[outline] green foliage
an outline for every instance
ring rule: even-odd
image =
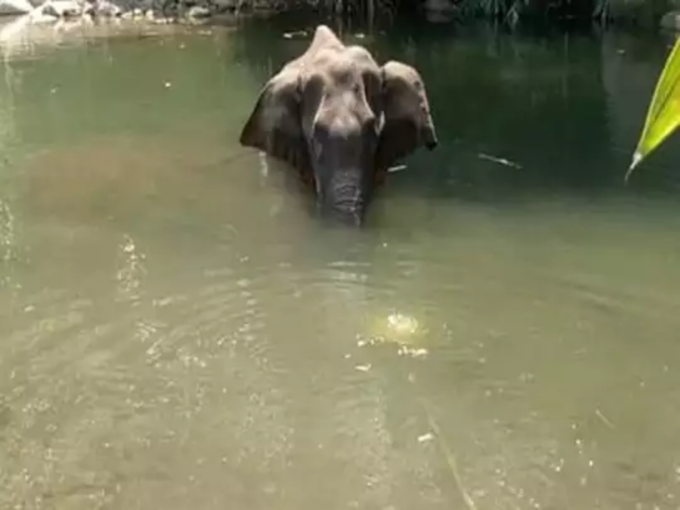
[[[657,82],[644,124],[632,161],[625,178],[627,180],[632,172],[642,161],[674,132],[680,124],[680,39],[676,39],[675,45],[667,59]]]

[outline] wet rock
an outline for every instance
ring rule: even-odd
[[[155,0],[144,0],[136,2],[136,5],[141,9],[146,12],[147,11],[152,10],[152,11],[157,8],[156,2],[153,1]]]
[[[206,7],[198,5],[194,5],[187,10],[186,16],[191,19],[203,19],[207,18],[211,16],[211,11]]]
[[[43,14],[55,16],[60,18],[67,17],[74,17],[83,14],[84,4],[73,0],[52,0],[44,4],[43,10]]]
[[[113,3],[106,0],[96,0],[92,7],[93,7],[93,15],[103,17],[117,17],[122,15],[123,9],[117,5]]]
[[[101,11],[101,17],[114,17],[137,18],[143,18],[146,11],[150,10],[154,10],[154,0],[90,0],[94,5],[99,6],[95,9]]]
[[[671,11],[662,16],[660,22],[660,26],[665,29],[670,30],[680,30],[680,11]]]

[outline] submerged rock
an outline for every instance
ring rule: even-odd
[[[672,30],[680,30],[680,11],[672,11],[667,13],[661,18],[660,23],[661,27],[665,29]]]

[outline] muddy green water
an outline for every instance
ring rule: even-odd
[[[282,38],[282,31],[301,28],[292,19],[281,25],[260,23],[234,31],[197,29],[188,33],[36,46],[18,46],[0,69],[0,284],[0,509],[217,510],[428,509],[676,509],[680,503],[680,244],[680,143],[670,141],[624,186],[622,180],[670,40],[617,34],[500,36],[488,30],[400,30],[362,38],[382,60],[395,57],[417,65],[426,80],[441,142],[438,151],[409,157],[407,170],[394,174],[371,210],[365,230],[327,229],[310,214],[306,197],[278,171],[235,143],[239,130],[268,74],[302,49],[307,41]],[[417,319],[417,333],[374,341],[394,312]]]

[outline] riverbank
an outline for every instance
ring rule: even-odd
[[[86,15],[98,18],[121,18],[126,19],[139,18],[154,19],[173,18],[175,21],[179,19],[199,19],[223,15],[246,15],[271,14],[295,7],[296,2],[290,2],[283,0],[48,0],[44,1],[26,0],[6,0],[0,7],[0,17],[5,16],[30,15],[33,20],[70,19]]]
[[[237,25],[245,18],[253,18],[272,15],[281,11],[281,6],[269,1],[249,1],[247,5],[240,0],[48,0],[35,5],[26,0],[12,0],[0,9],[0,45],[6,56],[8,48],[14,49],[18,46],[59,44],[70,39],[88,40],[92,38],[100,38],[133,36],[143,34],[145,38],[181,30],[186,26],[209,23],[228,27]]]
[[[158,24],[173,22],[201,23],[211,21],[222,23],[243,17],[266,16],[303,9],[333,16],[349,16],[356,19],[380,21],[400,15],[417,16],[433,23],[468,24],[474,20],[489,19],[513,26],[519,23],[549,23],[555,21],[625,25],[649,28],[680,29],[680,0],[587,0],[582,2],[529,0],[421,0],[400,5],[384,0],[370,0],[366,2],[334,0],[48,0],[43,2],[32,0],[8,0],[0,9],[0,15],[28,15],[31,23],[73,19],[85,16],[97,20],[106,19],[143,20]]]
[[[140,13],[126,17],[114,17],[103,21],[86,14],[78,17],[59,19],[31,19],[30,15],[0,17],[0,51],[5,61],[28,56],[61,46],[86,44],[94,40],[105,40],[115,38],[146,38],[166,35],[188,29],[187,24],[176,24],[150,18]]]
[[[0,16],[0,52],[5,60],[20,57],[38,52],[43,49],[65,45],[85,44],[94,40],[129,38],[143,39],[184,33],[200,26],[208,24],[224,29],[237,27],[245,18],[251,19],[276,14],[276,10],[262,5],[255,9],[237,10],[212,8],[209,12],[200,6],[183,4],[172,9],[163,6],[154,0],[150,2],[130,0],[126,6],[119,0],[116,5],[106,0],[88,1],[59,0],[45,2],[27,12]]]

